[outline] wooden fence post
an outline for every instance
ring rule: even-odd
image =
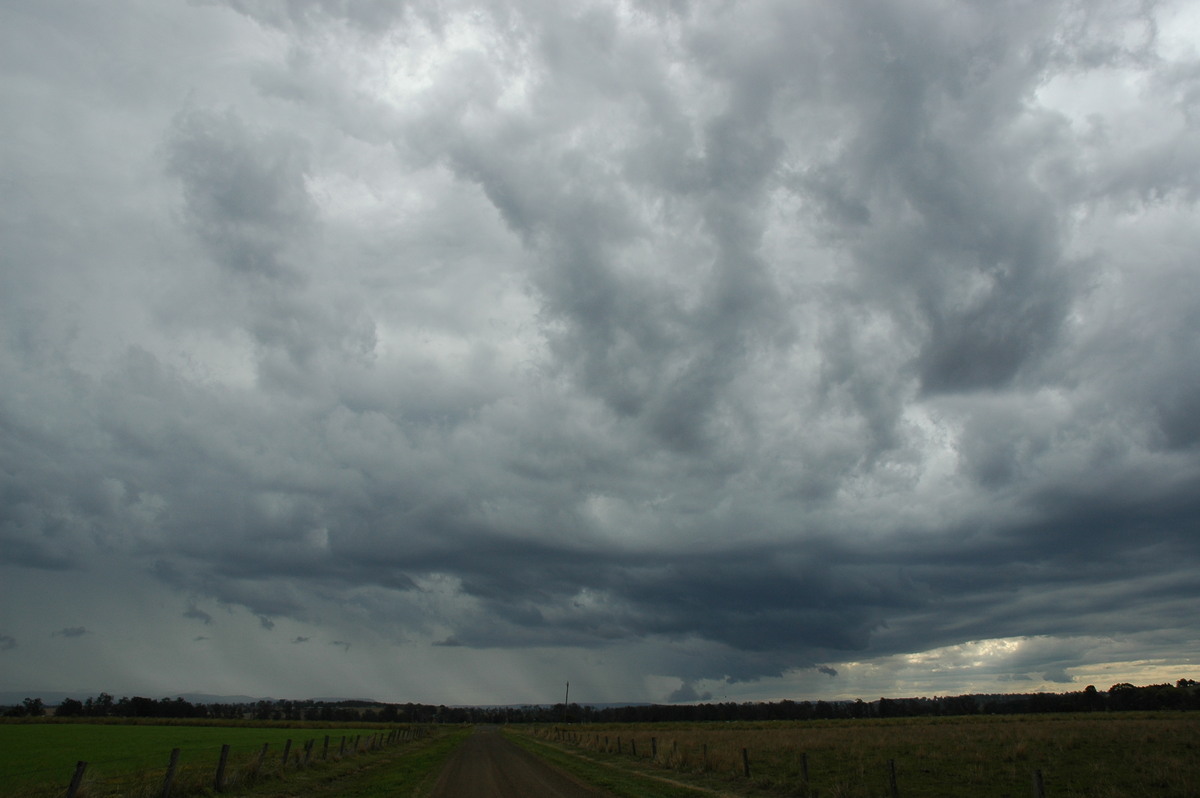
[[[1033,794],[1034,798],[1045,798],[1045,792],[1042,770],[1034,770],[1033,775]]]
[[[292,743],[292,739],[287,739],[282,754],[280,768],[282,769],[286,768]]]
[[[636,739],[631,739],[631,756],[637,758],[636,743]]]
[[[807,791],[809,782],[809,773],[808,756],[806,752],[801,754],[801,776],[804,787]]]
[[[657,757],[657,741],[656,737],[651,737],[651,759],[656,761]]]
[[[75,798],[80,786],[88,763],[85,761],[77,761],[76,768],[67,791],[67,798]]]
[[[899,794],[897,781],[895,761],[894,759],[888,759],[889,773],[889,780],[890,794],[891,798],[899,798]]]
[[[261,748],[257,763],[256,771],[261,771],[264,764],[266,755],[269,747],[269,742],[263,744],[262,748]]]
[[[214,791],[219,792],[223,791],[225,786],[225,773],[230,745],[225,743],[222,747],[214,780]]]
[[[328,752],[330,740],[330,736],[325,734],[324,739],[322,755],[322,760],[326,760],[328,757]]]
[[[161,792],[161,798],[169,798],[176,773],[180,752],[180,748],[174,748],[171,752],[168,766]]]
[[[751,774],[747,748],[743,748],[742,751],[743,766],[744,770],[744,774],[746,778],[750,778]]]
[[[707,772],[708,768],[708,748],[707,743],[704,743],[702,749],[702,771]]]
[[[344,756],[345,748],[346,737],[344,734],[341,738],[339,749],[339,758]]]

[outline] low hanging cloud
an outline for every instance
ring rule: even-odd
[[[77,627],[68,627],[51,633],[51,637],[78,638],[88,634],[89,634],[89,630],[81,626]]]
[[[179,625],[212,624],[214,605],[244,658],[228,674],[271,670],[290,644],[329,639],[368,674],[399,657],[466,664],[510,657],[496,682],[514,691],[576,667],[597,691],[648,690],[698,697],[779,678],[850,684],[859,665],[933,652],[955,666],[926,670],[935,680],[995,657],[986,679],[1034,677],[1059,685],[1104,657],[1150,658],[1096,641],[1114,634],[1155,652],[1155,661],[1189,663],[1200,648],[1200,629],[1183,609],[1195,603],[1200,480],[1200,372],[1195,368],[1194,216],[1199,190],[1197,18],[1187,3],[1051,2],[1003,7],[905,3],[702,5],[635,1],[586,7],[526,2],[366,3],[205,1],[147,16],[42,5],[0,10],[0,104],[13,157],[0,163],[6,266],[0,274],[0,550],[11,607],[55,606],[94,628],[130,586],[169,609],[136,633],[160,640]],[[8,610],[0,643],[30,681],[46,670],[23,640],[61,621]],[[599,662],[619,656],[629,673],[614,687]],[[148,32],[144,49],[123,46],[130,25]]]

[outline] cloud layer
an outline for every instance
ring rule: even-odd
[[[162,665],[204,649],[215,682],[169,688],[251,691],[246,674],[302,651],[313,663],[288,689],[320,694],[330,664],[352,657],[362,691],[397,699],[385,662],[442,663],[445,683],[404,682],[413,699],[532,700],[565,669],[598,700],[752,694],[754,683],[835,693],[848,678],[867,690],[949,691],[1032,677],[1051,684],[1120,667],[1136,676],[1195,664],[1200,460],[1198,329],[1200,18],[1184,3],[1016,3],[996,8],[948,2],[573,5],[545,2],[362,3],[214,1],[178,7],[137,1],[110,15],[71,1],[0,10],[0,237],[0,566],[5,573],[0,653],[33,688],[52,645],[96,646],[112,678],[141,678],[112,633],[131,607],[116,595],[133,583],[163,609],[144,625],[146,639],[172,640]],[[492,697],[463,683],[493,662]],[[67,670],[53,677],[77,685],[90,677]]]

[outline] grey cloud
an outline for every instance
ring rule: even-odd
[[[0,651],[11,651],[17,647],[17,642],[14,637],[7,635],[0,635]]]
[[[1063,670],[1059,669],[1060,670],[1050,671],[1042,674],[1042,679],[1046,681],[1064,684],[1069,684],[1074,681],[1073,677],[1067,674]]]
[[[201,610],[194,606],[189,606],[189,608],[183,613],[184,617],[190,618],[202,621],[206,625],[211,624],[213,618],[209,614]]]
[[[257,134],[231,110],[223,113],[193,110],[176,119],[169,145],[169,171],[181,180],[184,192],[186,218],[193,231],[218,263],[237,274],[271,279],[296,278],[287,261],[287,249],[313,224],[315,211],[303,181],[308,162],[301,140],[278,133]]]
[[[89,633],[89,630],[81,626],[77,627],[69,627],[53,632],[51,636],[56,637],[76,638],[81,637]]]
[[[127,560],[173,596],[175,623],[210,622],[209,601],[262,630],[295,619],[362,661],[401,638],[408,656],[533,658],[549,651],[588,659],[639,646],[643,673],[684,680],[671,700],[700,700],[700,679],[742,684],[797,672],[831,686],[849,681],[855,662],[1000,637],[1045,638],[988,673],[1063,679],[1098,656],[1086,641],[1102,633],[1160,632],[1176,653],[1193,635],[1200,393],[1195,367],[1194,225],[1196,65],[1144,31],[1143,19],[1170,4],[1131,10],[1115,3],[946,8],[905,4],[639,5],[638,13],[552,4],[235,2],[180,9],[181,18],[202,20],[194,52],[230,51],[228,62],[195,78],[173,52],[132,53],[109,28],[93,48],[70,26],[45,57],[5,61],[58,114],[82,114],[78,127],[46,125],[14,81],[0,81],[0,107],[18,145],[0,166],[9,268],[0,275],[0,547],[5,567],[39,570],[51,584],[101,578],[96,558]],[[105,71],[104,111],[60,98],[93,95],[88,70],[66,75],[55,63],[95,64],[94,50],[180,78],[124,82]],[[0,11],[4,42],[28,35],[31,12]],[[1118,102],[1091,84],[1143,87]]]
[[[701,693],[696,691],[694,685],[686,681],[683,685],[671,693],[667,699],[668,703],[675,703],[705,701],[711,700],[712,696],[712,692],[706,691]]]
[[[247,2],[243,0],[202,0],[209,4],[226,6],[271,27],[304,32],[318,30],[332,22],[344,22],[360,32],[382,35],[394,25],[404,20],[410,11],[431,4],[408,2],[390,2],[386,0],[371,0],[349,3],[342,0],[268,0],[264,2]],[[437,18],[426,13],[426,17]]]

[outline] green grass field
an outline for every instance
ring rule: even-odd
[[[871,798],[890,795],[890,760],[895,762],[899,794],[909,798],[938,798],[969,795],[975,798],[1022,798],[1031,795],[1033,772],[1042,771],[1047,797],[1142,798],[1149,795],[1176,798],[1200,797],[1200,713],[1177,712],[893,719],[759,723],[655,724],[595,724],[529,729],[510,727],[514,734],[534,734],[540,740],[599,764],[661,774],[678,781],[736,795],[808,795],[803,776],[804,754],[808,764],[808,787],[824,798]],[[745,777],[742,750],[746,748],[752,777]]]
[[[314,740],[311,756],[314,761],[321,758],[326,734],[330,737],[329,757],[337,757],[344,735],[348,752],[357,737],[364,746],[371,735],[380,733],[379,727],[344,725],[326,728],[310,725],[301,727],[265,724],[207,725],[56,723],[0,723],[0,783],[6,796],[33,798],[64,795],[79,760],[88,762],[84,784],[91,796],[156,794],[164,779],[172,748],[181,748],[177,781],[180,794],[212,783],[222,745],[231,745],[227,771],[231,785],[248,784],[279,769],[286,740],[293,740],[289,757],[293,766],[307,741]],[[263,743],[269,744],[261,775],[257,766]]]

